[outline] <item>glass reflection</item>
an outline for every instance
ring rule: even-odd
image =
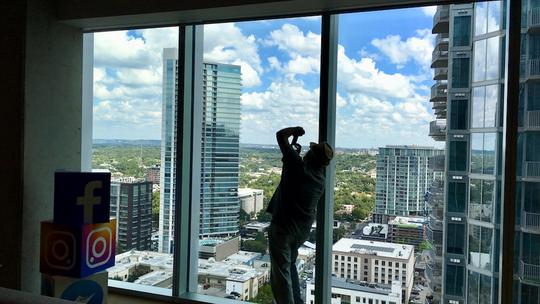
[[[485,80],[486,74],[486,39],[475,41],[474,46],[473,80],[476,82]]]
[[[477,2],[475,8],[475,34],[476,36],[481,35],[486,33],[487,29],[487,22],[486,18],[487,12],[487,6],[488,6],[487,2]]]
[[[499,79],[499,63],[500,65],[499,50],[500,39],[498,36],[487,39],[486,60],[486,80]]]
[[[472,102],[471,125],[472,128],[482,128],[484,125],[484,107],[485,91],[485,87],[474,87],[473,90]]]
[[[485,91],[484,122],[484,127],[496,127],[496,117],[498,97],[498,85],[493,85],[485,87]]]
[[[483,146],[483,134],[481,133],[475,133],[471,134],[471,151],[470,172],[473,173],[477,173],[481,174],[483,172],[482,168]]]

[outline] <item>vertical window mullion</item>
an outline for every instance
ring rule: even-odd
[[[519,100],[520,94],[519,69],[513,67],[519,67],[520,60],[521,22],[521,0],[506,1],[507,9],[506,53],[504,111],[504,116],[503,144],[502,148],[503,154],[503,180],[501,193],[503,205],[501,209],[502,224],[501,231],[501,248],[514,248],[515,210],[516,172],[516,168],[518,116],[518,102],[507,102]],[[499,290],[499,303],[509,303],[513,302],[513,270],[516,265],[513,265],[514,255],[513,250],[500,250],[500,272]]]
[[[321,41],[320,86],[319,135],[319,141],[325,141],[335,148],[336,111],[337,61],[338,35],[338,15],[324,14],[322,18]],[[331,303],[331,290],[332,268],[331,262],[332,252],[332,242],[334,183],[334,161],[332,161],[326,170],[325,192],[318,205],[317,210],[317,219],[316,242],[317,246],[316,255],[315,282],[315,303]]]

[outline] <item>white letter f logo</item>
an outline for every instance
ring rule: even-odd
[[[85,187],[84,192],[84,196],[77,197],[77,205],[82,205],[84,208],[83,215],[84,213],[84,224],[88,224],[92,223],[93,219],[93,206],[101,204],[101,197],[94,197],[94,190],[102,188],[102,181],[90,181]]]

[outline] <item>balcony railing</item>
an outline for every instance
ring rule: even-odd
[[[436,140],[445,140],[446,136],[446,122],[443,120],[436,120],[430,122],[430,129],[429,136],[430,136]]]
[[[447,80],[448,76],[448,68],[435,68],[434,71],[434,80]]]
[[[540,110],[536,110],[534,111],[527,111],[526,114],[526,121],[527,125],[525,125],[529,128],[540,128]]]
[[[540,177],[540,162],[538,161],[526,161],[525,164],[525,176],[528,177]]]
[[[433,18],[433,24],[432,33],[448,33],[449,27],[449,6],[437,6],[437,11]]]
[[[440,50],[448,50],[449,38],[449,34],[447,33],[440,33],[436,35],[435,41],[435,45],[437,48],[438,46]]]
[[[431,102],[440,101],[446,101],[447,97],[447,83],[438,81],[431,87],[431,96],[430,100]]]
[[[432,53],[432,61],[431,68],[435,68],[446,67],[448,66],[448,54],[449,54],[448,50],[442,50],[437,47],[436,47]]]
[[[520,261],[520,274],[521,278],[526,280],[535,281],[537,282],[540,281],[540,267],[539,265],[529,264],[522,261]]]
[[[520,75],[521,77],[525,77],[540,76],[540,59],[527,59],[529,60],[522,59],[520,62]]]
[[[540,7],[536,7],[529,10],[529,14],[528,18],[529,22],[529,27],[536,27],[540,26]]]
[[[530,230],[536,231],[540,232],[540,213],[535,213],[523,211],[522,214],[522,224],[523,228]]]
[[[437,110],[441,109],[446,108],[446,101],[437,101],[433,102],[432,108],[435,110]]]

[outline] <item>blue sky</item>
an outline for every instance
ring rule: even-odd
[[[429,67],[434,38],[431,34],[432,16],[435,11],[433,7],[340,15],[339,20],[337,146],[365,148],[396,144],[436,145],[434,141],[427,136],[429,121],[434,119],[429,102],[429,89],[432,83],[432,73]],[[237,64],[241,66],[243,79],[242,104],[241,143],[274,144],[275,131],[285,126],[302,125],[307,131],[302,143],[317,139],[319,85],[320,17],[205,25],[204,58],[208,61]],[[96,33],[94,52],[94,112],[93,137],[101,139],[161,139],[161,106],[162,48],[177,46],[178,36],[177,28],[155,29]]]

